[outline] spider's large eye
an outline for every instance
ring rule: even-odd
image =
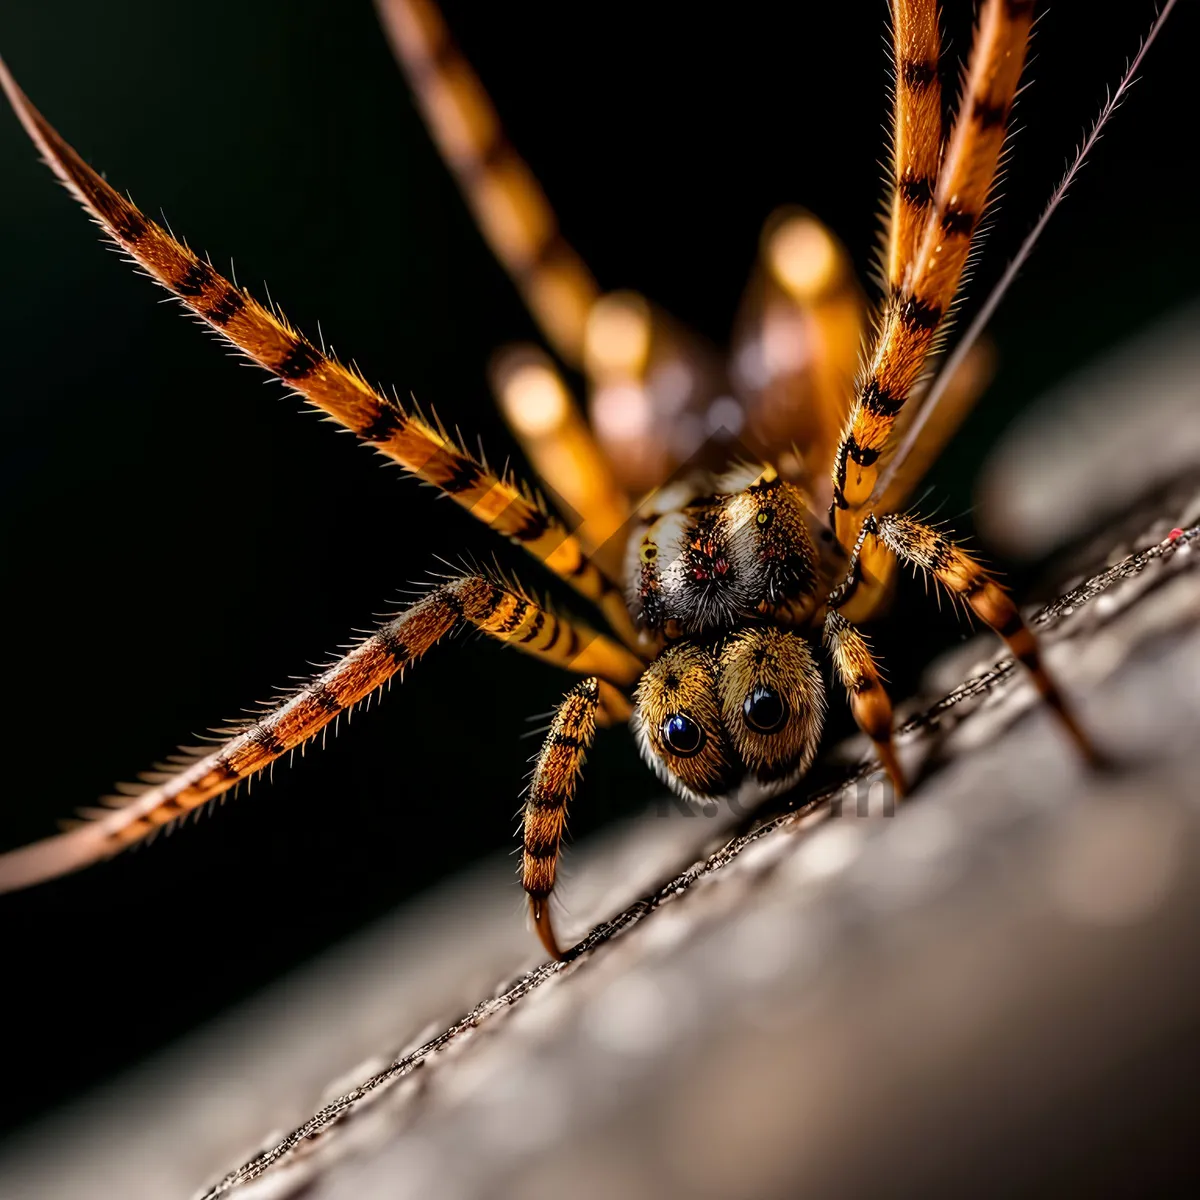
[[[746,723],[751,729],[761,734],[771,734],[779,731],[787,722],[789,711],[786,701],[777,691],[763,684],[757,684],[743,702],[743,716]]]
[[[661,727],[662,738],[668,749],[675,755],[681,757],[691,757],[700,751],[705,741],[705,734],[703,728],[689,716],[681,713],[668,715]]]

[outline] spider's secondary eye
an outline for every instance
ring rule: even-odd
[[[765,685],[757,684],[743,702],[743,714],[746,724],[753,730],[762,734],[770,734],[779,731],[785,724],[789,715],[787,702],[776,692]]]
[[[703,728],[691,718],[681,712],[667,716],[663,723],[661,731],[663,740],[670,751],[680,757],[689,757],[699,752],[705,742],[705,734]]]

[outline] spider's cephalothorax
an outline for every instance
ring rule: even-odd
[[[229,732],[227,740],[74,829],[0,857],[0,891],[36,883],[108,856],[224,793],[298,747],[465,624],[580,676],[558,707],[531,778],[524,813],[522,878],[543,944],[559,956],[548,907],[569,802],[598,725],[630,718],[643,755],[668,784],[689,798],[780,791],[805,773],[817,750],[827,700],[817,653],[826,652],[855,717],[900,792],[905,780],[892,745],[892,708],[859,622],[879,612],[898,562],[905,562],[954,595],[1004,639],[1085,756],[1094,753],[1041,661],[1036,642],[1006,593],[977,562],[943,534],[901,514],[907,498],[976,396],[980,380],[969,359],[924,393],[923,374],[937,349],[994,182],[1033,18],[1032,0],[983,0],[955,118],[944,137],[936,0],[892,0],[895,72],[891,194],[883,296],[871,315],[841,246],[809,213],[786,209],[771,219],[735,331],[729,368],[724,368],[674,321],[635,294],[602,295],[587,267],[565,242],[538,184],[507,142],[487,97],[429,0],[376,0],[385,27],[434,135],[488,238],[558,357],[588,379],[590,422],[548,354],[523,346],[498,359],[492,381],[512,430],[545,482],[579,517],[570,529],[522,482],[495,472],[435,423],[387,398],[153,221],[93,171],[33,106],[0,63],[0,84],[47,162],[115,244],[227,341],[372,448],[457,501],[488,527],[519,545],[604,616],[603,632],[551,610],[510,581],[472,572],[440,584],[261,716]],[[761,464],[736,477],[688,472],[728,468],[727,443],[696,444],[697,429],[738,429],[739,455]]]
[[[810,530],[812,507],[801,488],[768,469],[746,487],[727,476],[674,510],[663,512],[651,505],[629,540],[626,571],[631,607],[637,619],[664,647],[639,681],[632,724],[644,758],[670,786],[689,798],[724,796],[738,791],[748,800],[785,790],[807,770],[816,751],[823,725],[825,694],[820,668],[804,636],[823,601],[817,539]]]

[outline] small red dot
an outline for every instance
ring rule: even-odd
[[[1182,537],[1184,531],[1180,528],[1173,528],[1169,533],[1167,539],[1168,541],[1173,542]]]

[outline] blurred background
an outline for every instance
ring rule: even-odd
[[[55,821],[320,661],[442,556],[492,547],[469,516],[379,464],[206,339],[147,282],[100,248],[95,232],[39,163],[15,120],[0,112],[5,424],[0,521],[7,590],[6,780],[0,843],[11,847],[53,831]],[[30,96],[84,156],[137,201],[262,296],[261,279],[292,319],[379,378],[431,405],[501,461],[512,448],[488,397],[485,368],[492,349],[534,331],[509,282],[490,257],[421,125],[368,4],[310,0],[162,4],[153,0],[16,0],[0,13],[0,50]],[[82,875],[0,901],[7,1037],[30,1051],[10,1058],[0,1124],[11,1130],[158,1048],[454,870],[510,846],[530,742],[517,736],[560,697],[566,680],[539,664],[464,637],[440,649],[333,743],[193,827]],[[885,116],[885,5],[741,5],[718,21],[682,18],[676,6],[613,2],[600,7],[443,4],[447,20],[556,207],[565,232],[606,287],[636,287],[717,344],[724,342],[767,215],[781,202],[803,203],[833,227],[866,273],[876,244]],[[1197,15],[1181,5],[1134,91],[992,327],[1000,356],[997,379],[935,474],[932,506],[969,533],[972,482],[997,435],[1037,395],[1194,295],[1200,257],[1181,150]],[[1096,21],[1093,7],[1063,2],[1040,20],[1004,201],[970,294],[980,300],[1048,196],[1074,146],[1150,22],[1156,5],[1138,0]],[[644,806],[658,789],[620,733],[600,739],[571,823],[576,836]],[[961,630],[915,592],[877,640],[898,692]],[[969,44],[969,5],[947,5],[948,56]]]

